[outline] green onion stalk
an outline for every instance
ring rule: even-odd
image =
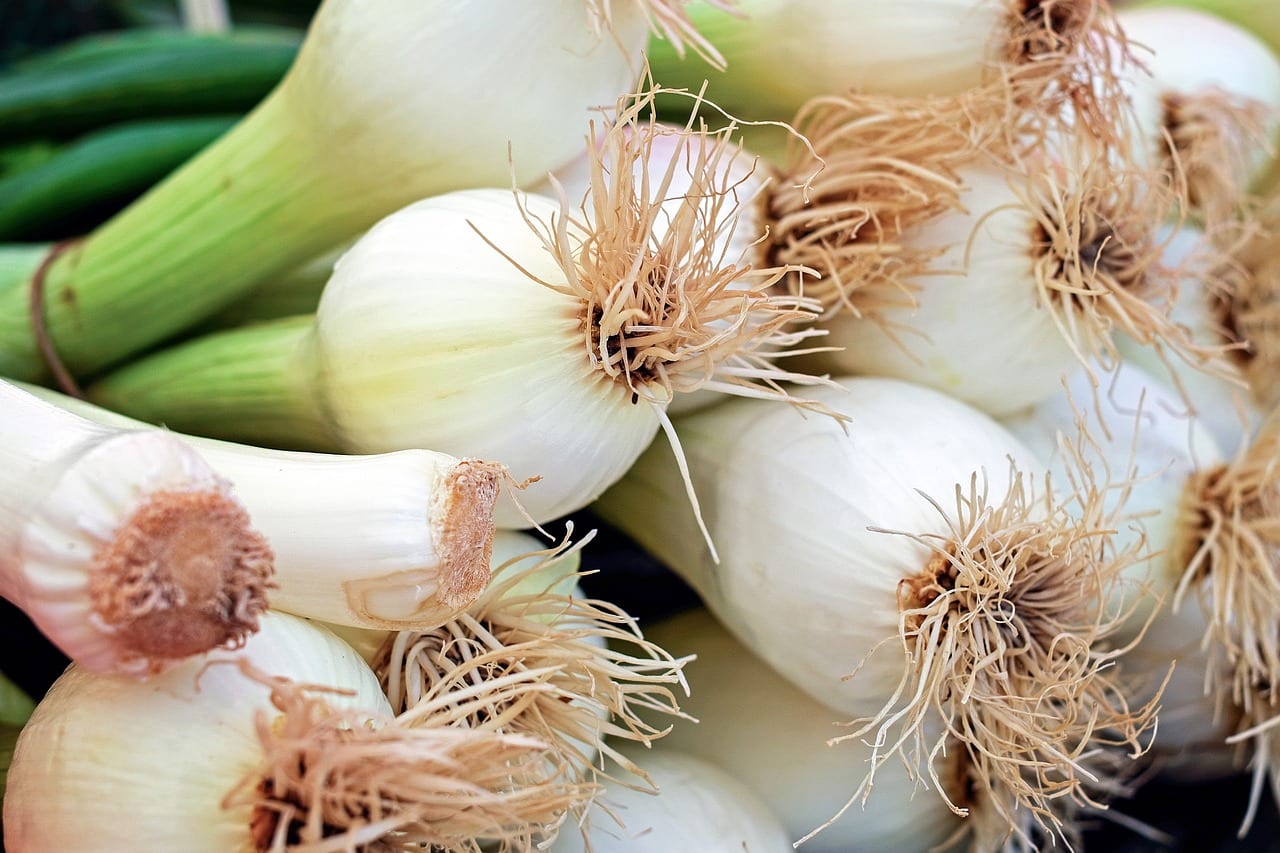
[[[0,283],[0,376],[43,381],[62,363],[71,376],[93,374],[179,332],[235,300],[258,282],[300,265],[366,229],[384,215],[414,200],[459,188],[531,182],[577,154],[591,108],[612,103],[635,83],[651,24],[678,38],[682,12],[678,3],[632,0],[605,5],[581,0],[509,0],[496,4],[457,3],[440,0],[385,0],[374,13],[357,0],[326,0],[312,22],[296,61],[278,87],[229,133],[126,210],[84,238],[29,264],[7,267]]]

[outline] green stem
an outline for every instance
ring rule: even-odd
[[[333,450],[336,446],[317,392],[313,317],[304,315],[215,334],[154,354],[114,373],[87,390],[90,399],[101,406],[147,422],[163,424],[178,431],[275,447],[311,450]]]
[[[50,265],[45,286],[45,322],[57,352],[72,374],[93,374],[170,337],[235,300],[257,282],[301,264],[371,224],[366,211],[317,178],[307,139],[297,139],[283,101],[273,95],[222,139]],[[29,288],[0,285],[0,375],[38,382],[48,375],[28,319]]]

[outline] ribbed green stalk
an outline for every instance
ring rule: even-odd
[[[149,357],[116,372],[88,390],[89,399],[102,406],[150,423],[160,423],[182,432],[284,448],[311,450],[335,449],[335,440],[331,437],[315,386],[316,368],[312,317],[305,315],[207,336]]]
[[[283,101],[273,95],[222,139],[86,239],[61,255],[49,268],[45,286],[46,324],[57,352],[72,374],[93,374],[184,329],[231,302],[261,280],[297,266],[371,224],[367,209],[317,181],[308,162],[310,147],[289,132],[297,123],[285,114]],[[48,374],[28,319],[29,287],[9,281],[0,284],[0,375],[38,382]]]

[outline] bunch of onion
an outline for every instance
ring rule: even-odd
[[[1095,803],[1105,787],[1088,767],[1098,753],[1120,744],[1139,754],[1154,719],[1154,704],[1134,708],[1111,669],[1126,650],[1109,642],[1124,614],[1110,612],[1111,590],[1122,570],[1140,557],[1137,546],[1122,547],[1109,536],[1117,513],[1103,508],[1103,488],[1079,471],[1073,496],[1059,499],[1040,480],[1041,464],[1006,430],[974,409],[929,389],[889,379],[839,379],[837,388],[816,390],[814,397],[851,418],[845,432],[833,419],[784,417],[750,401],[735,401],[677,420],[691,480],[705,501],[707,527],[723,551],[716,567],[683,514],[671,511],[683,474],[661,454],[649,452],[595,504],[597,511],[689,582],[712,610],[751,650],[813,698],[858,718],[843,739],[870,738],[874,755],[858,796],[867,793],[877,772],[899,752],[946,797],[944,755],[962,749],[976,777],[1000,792],[990,806],[1006,825],[1064,832],[1066,810]]]
[[[373,662],[391,704],[407,726],[418,720],[430,721],[446,710],[457,715],[459,726],[487,726],[507,734],[530,737],[548,745],[543,773],[570,781],[610,778],[604,759],[617,763],[622,769],[643,776],[643,771],[617,750],[618,741],[649,743],[668,732],[641,715],[680,716],[673,685],[687,690],[681,670],[686,661],[674,659],[660,647],[644,638],[633,619],[612,603],[584,598],[577,586],[577,553],[592,537],[585,537],[576,545],[537,550],[538,542],[524,534],[506,533],[498,536],[496,554],[510,557],[494,569],[494,579],[479,600],[460,615],[431,631],[402,631],[387,639]],[[511,681],[536,683],[543,689],[514,701],[504,697],[478,708],[471,699],[477,692],[493,690]]]
[[[355,236],[392,211],[425,196],[467,187],[491,186],[535,179],[574,156],[590,109],[612,102],[635,85],[651,21],[675,38],[690,32],[680,12],[681,0],[509,0],[498,15],[487,5],[431,0],[386,0],[374,14],[359,0],[326,0],[316,13],[293,67],[273,92],[235,128],[126,210],[85,238],[50,254],[33,289],[44,296],[33,320],[27,318],[32,267],[0,287],[0,374],[31,381],[47,375],[46,360],[63,363],[71,374],[95,372],[171,336],[230,303],[253,286]]]
[[[814,302],[770,290],[785,270],[761,269],[733,255],[723,240],[751,200],[738,197],[731,129],[688,131],[705,140],[654,170],[645,156],[653,138],[666,132],[642,116],[654,93],[625,98],[607,129],[590,131],[591,192],[575,213],[569,201],[497,190],[464,191],[421,201],[381,221],[344,256],[327,284],[317,314],[209,336],[145,358],[94,385],[89,394],[107,407],[195,433],[269,444],[366,453],[416,447],[503,460],[515,478],[544,477],[524,500],[525,515],[505,500],[497,510],[499,526],[521,527],[558,517],[586,504],[626,470],[668,421],[664,410],[676,395],[704,388],[794,402],[779,381],[818,381],[775,365],[778,352],[814,333],[791,325],[814,315]],[[688,191],[673,197],[667,192],[683,173]]]
[[[1276,230],[1280,225],[1280,198],[1272,198],[1244,215],[1236,225],[1219,225],[1206,232],[1187,224],[1169,236],[1165,251],[1166,261],[1183,271],[1170,319],[1189,330],[1194,340],[1206,346],[1223,348],[1229,370],[1220,376],[1192,370],[1174,361],[1163,365],[1146,349],[1120,337],[1119,348],[1125,358],[1154,374],[1167,376],[1194,404],[1196,417],[1212,430],[1219,446],[1230,453],[1248,441],[1268,410],[1280,404],[1280,261],[1276,258],[1280,240]]]
[[[476,600],[488,581],[494,528],[493,515],[503,474],[500,465],[420,449],[365,456],[349,456],[273,450],[165,432],[193,448],[211,468],[230,482],[274,551],[275,575],[272,608],[340,625],[388,629],[434,627]],[[158,432],[156,428],[47,389],[27,386],[32,394],[90,420],[117,428]]]
[[[87,670],[144,676],[158,673],[188,657],[223,646],[238,646],[255,630],[273,584],[272,548],[255,528],[231,484],[176,438],[160,431],[101,426],[39,400],[11,384],[0,382],[0,594],[20,607],[49,639]]]
[[[1263,42],[1245,30],[1211,14],[1175,8],[1124,9],[1117,16],[1140,61],[1123,69],[1132,104],[1133,126],[1127,129],[1138,161],[1153,166],[1170,179],[1176,191],[1201,218],[1214,223],[1229,217],[1273,158],[1276,132],[1280,125],[1280,60]]]
[[[1178,643],[1199,627],[1207,660],[1197,665],[1204,675],[1206,693],[1222,703],[1219,713],[1234,720],[1233,742],[1249,741],[1257,800],[1267,773],[1280,785],[1280,742],[1274,729],[1280,718],[1280,415],[1271,414],[1252,443],[1228,458],[1221,452],[1208,431],[1186,415],[1177,398],[1143,372],[1127,364],[1109,383],[1090,417],[1097,465],[1116,466],[1131,460],[1135,478],[1127,503],[1133,513],[1145,516],[1143,524],[1154,557],[1131,575],[1168,603],[1184,630],[1158,633],[1144,641],[1144,654],[1173,659]],[[1075,427],[1071,401],[1089,394],[1087,379],[1076,377],[1062,392],[1010,426],[1033,446],[1048,447],[1054,434]],[[1155,648],[1161,638],[1171,643],[1165,650]]]
[[[264,616],[262,631],[236,652],[217,652],[187,663],[145,683],[92,675],[73,666],[43,698],[18,741],[4,804],[5,847],[11,851],[160,849],[189,851],[400,850],[440,849],[479,851],[484,840],[503,850],[524,850],[551,833],[571,805],[592,795],[590,787],[537,777],[545,745],[531,738],[500,733],[487,723],[461,729],[448,714],[407,727],[394,719],[372,671],[353,651],[323,629],[282,613]],[[541,689],[535,682],[514,680],[470,699],[477,704],[503,697],[514,703]]]
[[[692,4],[690,18],[726,59],[724,74],[655,43],[649,56],[658,82],[695,89],[709,77],[708,96],[735,113],[748,118],[789,119],[808,99],[846,90],[911,97],[954,94],[984,86],[1000,90],[1003,101],[1017,108],[1030,108],[1047,123],[1084,119],[1105,135],[1121,95],[1117,66],[1124,52],[1113,47],[1124,42],[1106,0],[943,0],[903,0],[890,4],[872,0],[739,0],[740,18],[717,14],[711,3]]]
[[[787,853],[792,849],[786,832],[768,804],[739,780],[710,762],[671,750],[646,754],[635,748],[628,750],[657,790],[620,785],[609,785],[594,804],[608,816],[597,815],[578,832],[566,823],[551,849],[552,853],[667,853],[674,850],[705,851],[748,851],[755,853]]]
[[[826,166],[807,183],[781,179],[771,200],[770,258],[818,272],[817,282],[791,275],[791,289],[822,300],[828,349],[812,367],[835,372],[891,376],[930,385],[996,415],[1012,413],[1044,398],[1075,363],[1094,357],[1115,360],[1115,335],[1121,331],[1166,359],[1172,354],[1204,369],[1224,371],[1215,350],[1197,345],[1168,315],[1179,272],[1163,265],[1157,228],[1178,209],[1175,196],[1144,170],[1124,164],[1110,149],[1079,136],[1047,136],[990,120],[1005,108],[986,91],[956,97],[912,100],[856,95],[815,100],[800,117],[799,125]],[[797,146],[788,174],[811,175],[815,154]],[[1035,150],[1022,149],[1026,140],[1038,140]]]

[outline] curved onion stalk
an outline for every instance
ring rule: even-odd
[[[692,58],[685,60],[659,44],[651,46],[650,61],[659,83],[696,90],[709,77],[708,96],[736,114],[748,118],[788,119],[810,98],[851,90],[908,97],[954,94],[987,84],[1006,90],[1003,99],[1017,106],[1029,106],[1050,119],[1071,109],[1103,129],[1118,95],[1116,87],[1096,86],[1098,79],[1115,80],[1115,52],[1105,46],[1118,36],[1113,15],[1103,0],[901,0],[891,5],[873,0],[739,0],[740,18],[714,13],[709,4],[692,4],[688,11],[697,28],[716,46],[727,62],[723,74]]]
[[[1220,228],[1215,239],[1189,223],[1166,236],[1164,263],[1181,271],[1180,281],[1169,319],[1190,331],[1192,339],[1203,346],[1224,348],[1224,371],[1213,373],[1196,370],[1182,362],[1161,360],[1155,352],[1120,335],[1116,347],[1127,360],[1153,374],[1167,376],[1193,406],[1196,419],[1211,430],[1220,449],[1233,450],[1246,443],[1264,417],[1265,410],[1280,403],[1280,327],[1280,266],[1273,258],[1272,241],[1257,222],[1225,248],[1218,245],[1230,232]]]
[[[47,272],[45,314],[52,342],[71,373],[96,372],[205,318],[254,286],[359,233],[393,211],[423,197],[467,187],[508,185],[533,180],[574,156],[590,111],[631,89],[639,73],[653,0],[612,0],[605,33],[596,3],[585,0],[506,0],[500,8],[441,0],[386,0],[374,13],[360,0],[326,0],[315,15],[296,61],[277,89],[236,127],[146,196],[55,259]],[[29,270],[0,296],[0,374],[33,381],[47,373],[27,314]]]
[[[1135,156],[1142,162],[1160,167],[1192,209],[1209,221],[1224,221],[1242,201],[1249,187],[1276,154],[1273,142],[1280,127],[1280,58],[1248,31],[1209,14],[1186,9],[1150,8],[1122,10],[1117,16],[1140,61],[1126,71],[1133,104]]]
[[[409,729],[394,721],[374,675],[356,654],[326,631],[294,617],[273,613],[263,619],[263,630],[241,650],[192,661],[146,684],[93,676],[73,666],[38,706],[18,743],[4,804],[5,847],[12,851],[135,849],[142,838],[149,848],[188,851],[283,851],[300,844],[316,850],[353,849],[418,850],[435,845],[463,851],[479,851],[479,837],[502,841],[500,850],[523,849],[553,829],[569,805],[591,792],[565,783],[512,784],[512,775],[537,765],[544,747],[532,739],[495,733],[491,727],[456,728],[444,717]],[[527,683],[508,687],[513,699],[537,687]]]
[[[493,190],[464,191],[419,202],[381,221],[345,255],[330,279],[313,323],[304,317],[208,337],[143,360],[103,380],[89,393],[108,407],[187,431],[259,443],[367,453],[415,447],[502,459],[516,479],[543,477],[523,501],[524,514],[505,500],[498,507],[499,526],[522,527],[556,518],[586,504],[623,473],[667,421],[664,409],[676,394],[704,388],[793,401],[778,381],[823,381],[787,371],[773,363],[781,350],[815,333],[791,325],[814,315],[812,301],[770,292],[783,271],[757,268],[721,250],[720,237],[732,231],[743,201],[734,197],[733,146],[699,145],[695,161],[675,158],[660,171],[633,168],[650,138],[640,113],[653,96],[649,93],[625,99],[616,122],[588,147],[599,156],[593,165],[590,196],[577,214],[567,201]],[[667,190],[683,171],[694,189],[670,202]]]
[[[656,787],[657,791],[618,785],[608,787],[595,804],[608,815],[594,814],[582,833],[567,823],[550,850],[554,853],[667,853],[677,850],[700,851],[750,851],[754,853],[789,853],[792,848],[785,830],[768,805],[735,777],[705,760],[670,750],[645,754],[634,748],[627,751]]]
[[[1117,454],[1134,453],[1137,485],[1127,503],[1129,512],[1148,516],[1143,522],[1156,560],[1142,578],[1190,628],[1180,633],[1183,639],[1202,620],[1209,626],[1199,633],[1208,656],[1206,691],[1221,700],[1239,722],[1233,741],[1250,742],[1256,799],[1268,773],[1280,785],[1280,739],[1276,725],[1280,718],[1280,515],[1280,413],[1269,416],[1253,443],[1229,459],[1222,458],[1209,433],[1188,420],[1175,399],[1138,370],[1127,367],[1110,383],[1096,416],[1106,437],[1095,439],[1100,457],[1113,466]],[[1058,400],[1040,407],[1017,431],[1028,438],[1070,428],[1063,413],[1070,405]],[[1134,411],[1143,412],[1140,432],[1134,437]],[[1084,379],[1073,383],[1075,395],[1087,393]],[[1159,651],[1150,638],[1144,644],[1148,655]],[[1165,659],[1173,659],[1174,648],[1164,650]],[[1193,610],[1189,617],[1178,615],[1185,607]]]
[[[1094,147],[1077,141],[1027,157],[1012,156],[993,128],[980,129],[967,116],[977,107],[967,98],[911,103],[853,96],[816,105],[802,126],[827,166],[805,189],[783,180],[773,201],[775,261],[815,269],[822,275],[815,285],[793,278],[793,288],[823,301],[829,346],[815,366],[834,372],[891,376],[930,385],[996,415],[1011,414],[1044,398],[1076,361],[1116,359],[1114,335],[1122,331],[1167,359],[1171,354],[1207,370],[1226,370],[1169,318],[1168,302],[1176,292],[1178,271],[1162,265],[1156,230],[1173,208],[1172,195],[1151,183],[1142,171],[1120,169]],[[803,174],[811,172],[812,155],[801,154]]]
[[[792,839],[808,838],[799,849],[816,853],[844,853],[851,850],[929,851],[941,848],[944,842],[970,833],[972,850],[997,850],[1010,833],[1009,824],[984,806],[981,779],[964,779],[964,750],[952,750],[947,760],[955,770],[939,774],[948,799],[969,811],[965,818],[955,815],[938,797],[921,796],[920,786],[897,761],[888,763],[877,773],[875,799],[862,806],[846,807],[849,796],[859,785],[872,751],[859,739],[829,745],[830,739],[845,732],[839,713],[803,694],[745,648],[705,610],[693,610],[652,626],[650,637],[693,659],[685,667],[692,691],[684,706],[698,724],[680,723],[654,749],[656,755],[669,750],[698,756],[723,768],[770,804],[783,820]]]
[[[8,383],[0,382],[0,594],[20,607],[49,639],[88,670],[143,676],[156,674],[188,657],[222,646],[238,646],[257,628],[272,583],[272,551],[225,480],[174,437],[155,430],[144,432],[99,426],[42,401]]]
[[[1091,802],[1090,750],[1117,742],[1141,753],[1141,736],[1154,722],[1154,706],[1133,709],[1110,670],[1125,649],[1104,647],[1119,621],[1107,613],[1108,592],[1121,571],[1138,557],[1109,540],[1113,517],[1102,509],[1101,491],[1082,472],[1073,510],[1037,487],[1040,465],[1014,437],[987,417],[936,392],[890,379],[846,379],[814,396],[851,417],[847,433],[829,419],[786,420],[749,401],[736,401],[677,421],[694,486],[706,499],[708,529],[722,549],[722,564],[716,567],[683,521],[669,510],[681,472],[650,451],[595,505],[599,513],[684,577],[734,633],[781,674],[825,704],[859,716],[845,737],[866,738],[876,746],[866,782],[899,752],[939,784],[943,749],[964,749],[976,775],[1009,792],[995,807],[1012,824],[1014,808],[1026,809],[1047,833],[1063,826],[1062,809]]]
[[[430,632],[401,632],[386,643],[374,666],[394,707],[407,724],[471,702],[473,694],[493,692],[496,698],[465,719],[488,721],[500,732],[534,738],[550,745],[546,772],[556,778],[593,780],[604,773],[601,755],[618,762],[627,771],[644,774],[604,738],[649,743],[668,731],[643,720],[641,714],[680,715],[672,685],[686,687],[680,670],[684,664],[644,638],[632,618],[611,603],[582,598],[576,590],[576,553],[589,538],[575,545],[524,553],[499,566],[485,594],[463,614]],[[497,687],[514,678],[540,684],[543,690],[515,703],[497,693]]]
[[[276,588],[272,595],[272,608],[331,623],[381,629],[422,628],[440,624],[475,600],[489,580],[489,560],[494,531],[493,516],[503,472],[498,465],[421,449],[366,456],[349,456],[272,450],[165,432],[196,450],[213,470],[230,481],[274,551]],[[46,389],[31,387],[31,393],[88,419],[120,428],[156,430],[148,425]]]

